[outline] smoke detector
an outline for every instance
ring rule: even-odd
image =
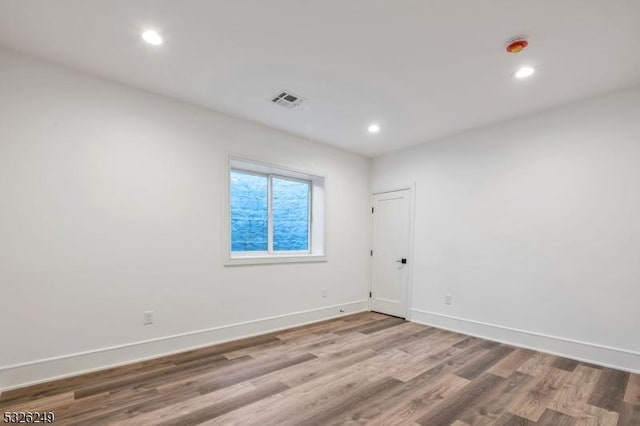
[[[525,36],[519,36],[513,38],[509,40],[506,47],[506,51],[509,53],[516,54],[521,52],[526,49],[529,43]]]
[[[282,90],[274,97],[271,100],[273,103],[288,109],[292,109],[300,105],[305,99],[289,91]]]

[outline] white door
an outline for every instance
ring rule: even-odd
[[[405,318],[407,310],[408,280],[409,276],[408,259],[410,243],[410,207],[411,203],[409,190],[401,190],[374,195],[373,224],[372,282],[371,291],[371,310]]]

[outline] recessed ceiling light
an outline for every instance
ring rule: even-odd
[[[368,130],[369,133],[378,133],[380,130],[380,126],[377,124],[374,123],[369,125]]]
[[[533,67],[525,66],[521,68],[515,73],[515,77],[521,79],[526,78],[534,74],[535,73],[535,69]]]
[[[158,32],[151,30],[149,30],[142,33],[142,38],[148,43],[154,45],[160,45],[164,42],[162,38]]]

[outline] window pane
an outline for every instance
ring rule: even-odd
[[[273,195],[272,202],[273,224],[273,247],[275,251],[300,250],[309,250],[309,205],[310,187],[309,183],[289,180],[274,177],[272,183],[272,189]]]
[[[263,176],[244,173],[232,170],[230,174],[231,224],[231,251],[268,251],[268,192],[267,177]]]

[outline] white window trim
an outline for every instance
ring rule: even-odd
[[[326,232],[325,215],[326,210],[325,200],[326,178],[317,174],[292,169],[285,167],[234,156],[229,156],[224,179],[225,184],[223,207],[222,223],[223,237],[223,262],[224,266],[281,263],[318,262],[327,261],[325,248]],[[276,177],[293,180],[308,182],[310,186],[309,233],[309,250],[299,251],[273,251],[272,226],[271,210],[269,207],[269,250],[265,252],[231,252],[230,174],[232,170],[242,171],[269,176],[268,184],[271,185],[271,177]],[[271,196],[268,201],[271,203]]]

